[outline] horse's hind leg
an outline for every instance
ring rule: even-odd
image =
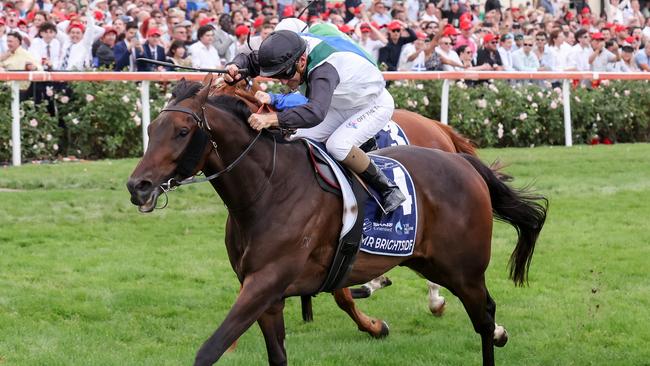
[[[267,350],[269,365],[287,365],[286,351],[284,347],[285,333],[285,328],[283,316],[284,300],[282,300],[277,303],[270,306],[258,319],[258,323],[264,336]]]
[[[334,290],[333,295],[338,306],[348,314],[355,322],[360,330],[368,333],[375,338],[382,338],[387,336],[389,332],[388,325],[382,320],[370,317],[359,310],[356,306],[349,288]]]
[[[450,288],[462,302],[472,322],[475,331],[481,336],[483,363],[484,366],[494,366],[494,337],[495,325],[492,313],[496,310],[496,306],[492,300],[492,306],[488,306],[488,294],[483,276],[482,278],[472,281],[466,281],[461,285]]]
[[[445,309],[446,303],[445,298],[439,294],[439,289],[440,291],[441,286],[431,281],[427,281],[427,285],[429,290],[428,293],[428,304],[429,308],[433,315],[439,317],[443,315]]]
[[[508,340],[508,334],[506,330],[503,326],[499,325],[495,321],[494,338],[494,345],[497,347],[504,347]],[[496,319],[495,315],[496,311],[496,304],[486,289],[487,299],[487,310],[493,319]]]

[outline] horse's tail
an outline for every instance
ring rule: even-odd
[[[452,141],[457,153],[464,153],[475,156],[477,155],[476,151],[476,147],[472,141],[459,133],[454,129],[450,126],[442,123],[438,123],[439,126]]]
[[[527,282],[528,272],[537,239],[546,219],[548,200],[543,196],[530,193],[527,189],[513,189],[500,180],[493,171],[476,157],[466,154],[460,155],[469,162],[483,178],[489,189],[493,212],[497,219],[509,223],[518,231],[518,241],[509,261],[509,276],[517,286],[522,286]]]

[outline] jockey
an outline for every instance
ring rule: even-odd
[[[326,37],[309,34],[299,34],[289,30],[280,30],[271,34],[261,45],[259,51],[248,54],[239,54],[226,68],[225,81],[231,83],[242,78],[238,69],[247,69],[250,77],[260,76],[278,79],[293,90],[301,86],[301,91],[308,99],[307,103],[275,113],[251,114],[248,123],[256,130],[275,126],[290,129],[298,129],[293,139],[308,138],[324,142],[328,151],[334,158],[359,175],[382,196],[382,206],[386,212],[392,212],[406,199],[395,183],[386,177],[383,173],[358,146],[375,136],[388,122],[394,110],[394,100],[385,87],[385,82],[381,73],[374,63],[353,43],[340,37]]]

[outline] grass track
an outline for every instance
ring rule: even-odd
[[[226,211],[208,186],[186,187],[172,194],[169,208],[150,215],[139,215],[129,201],[124,183],[136,160],[0,168],[0,365],[190,365],[199,346],[220,323],[237,294],[238,284],[230,268],[222,241]],[[507,327],[511,340],[505,348],[495,350],[499,365],[650,365],[650,204],[650,144],[589,147],[481,150],[485,162],[499,157],[511,166],[506,170],[516,176],[516,187],[531,182],[551,199],[551,209],[531,266],[530,288],[516,288],[507,279],[506,262],[514,246],[515,232],[503,223],[495,226],[492,261],[488,273],[488,286],[497,303],[497,321]],[[305,324],[300,320],[299,299],[289,299],[286,306],[287,346],[290,365],[464,365],[480,363],[480,342],[458,300],[444,290],[449,308],[441,320],[428,314],[425,283],[408,270],[401,268],[389,272],[395,285],[360,303],[365,312],[386,319],[392,327],[389,338],[378,342],[359,332],[326,294],[314,299],[315,323]],[[258,365],[266,363],[265,344],[256,325],[243,336],[236,352],[224,355],[220,365]]]

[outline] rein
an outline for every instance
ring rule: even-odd
[[[172,177],[166,182],[160,185],[161,188],[166,198],[166,203],[159,209],[166,208],[168,201],[167,192],[172,191],[183,185],[193,184],[207,182],[217,178],[229,172],[237,166],[252,149],[264,131],[260,130],[254,138],[236,159],[223,169],[209,176],[200,178],[195,175],[179,181]],[[180,112],[190,115],[201,129],[212,130],[205,119],[205,107],[203,104],[201,118],[193,111],[187,108],[180,106],[165,107],[161,112]],[[268,186],[274,174],[276,166],[277,140],[273,135],[273,150],[272,169],[270,174],[263,187],[258,192],[252,200],[253,203],[261,196]],[[214,152],[218,155],[218,144],[209,136],[207,137],[214,147]],[[258,112],[263,109],[265,105],[263,105]],[[239,207],[237,210],[243,209]]]

